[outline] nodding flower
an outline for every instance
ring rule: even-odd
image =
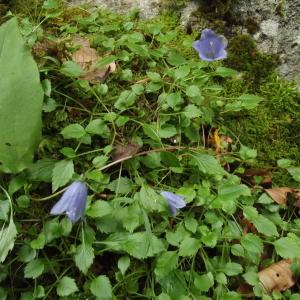
[[[85,183],[80,181],[76,181],[70,184],[59,200],[52,208],[50,212],[51,215],[57,215],[66,214],[69,219],[74,223],[78,221],[79,219],[83,219],[84,217],[86,202],[88,191],[87,193],[87,188]]]
[[[186,204],[183,199],[184,199],[184,197],[167,191],[162,191],[161,194],[167,201],[168,203],[169,211],[172,216],[175,216],[177,212],[177,210],[186,206]]]
[[[199,56],[202,60],[210,62],[212,61],[225,59],[227,56],[227,51],[225,50],[227,46],[227,42],[226,38],[220,35],[215,34],[214,30],[208,29],[204,29],[201,34],[201,38],[193,43],[193,48],[198,52]]]

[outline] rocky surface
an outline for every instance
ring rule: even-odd
[[[231,15],[237,18],[236,22],[228,23],[224,20],[226,31],[232,34],[248,33],[252,35],[256,41],[259,49],[263,52],[278,54],[280,58],[280,64],[278,68],[279,73],[288,79],[293,79],[297,81],[300,87],[300,0],[250,0],[246,1],[239,1],[238,4],[232,7]],[[71,0],[73,4],[91,3],[100,7],[111,9],[119,13],[125,13],[133,9],[140,9],[142,18],[151,18],[158,14],[162,0]],[[181,20],[184,27],[188,24],[193,24],[196,30],[209,25],[209,21],[205,21],[205,15],[198,12],[202,10],[198,0],[189,2],[185,8],[181,11]],[[257,30],[249,30],[246,25],[250,20],[255,25]]]

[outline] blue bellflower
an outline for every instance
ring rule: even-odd
[[[59,201],[54,205],[50,212],[51,215],[59,215],[65,213],[70,220],[74,223],[80,219],[83,219],[85,211],[86,201],[88,192],[85,183],[79,181],[75,181],[69,186],[63,194]]]
[[[227,48],[227,41],[225,37],[216,35],[214,31],[210,29],[204,29],[201,34],[201,38],[193,43],[193,46],[195,50],[199,53],[199,56],[202,60],[210,62],[212,61],[224,59],[227,57],[226,46]]]
[[[172,216],[175,216],[178,208],[179,209],[182,208],[186,206],[186,204],[183,199],[184,199],[184,197],[167,191],[162,191],[161,194],[167,201],[168,203],[169,211]]]

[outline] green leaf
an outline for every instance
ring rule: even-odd
[[[247,208],[246,205],[243,209],[243,213],[246,219],[247,219],[254,224],[254,225],[258,231],[259,232],[267,236],[278,236],[278,233],[275,224],[270,221],[269,219],[262,215],[257,213],[257,210],[253,207],[248,206]]]
[[[164,124],[164,126],[163,124],[159,130],[158,129],[158,134],[160,138],[169,138],[177,134],[177,131],[175,126],[170,124]]]
[[[161,160],[164,165],[170,167],[180,167],[180,163],[177,157],[174,153],[168,152],[161,152]]]
[[[253,271],[248,271],[248,272],[242,275],[246,282],[251,285],[254,286],[258,285],[259,284],[259,280],[258,273]]]
[[[179,249],[179,256],[191,256],[196,255],[196,254],[201,247],[201,243],[200,240],[190,237],[186,237],[181,243]]]
[[[182,56],[176,52],[175,51],[171,51],[173,52],[170,52],[168,56],[167,61],[170,65],[176,66],[184,64],[186,61],[186,59]]]
[[[111,213],[113,209],[109,203],[105,201],[97,200],[99,201],[96,201],[90,206],[86,212],[86,215],[90,216],[92,218],[97,218],[102,217]]]
[[[143,130],[146,135],[150,138],[155,141],[159,141],[159,142],[161,141],[157,131],[154,129],[157,127],[155,127],[151,124],[152,125],[148,124],[143,124]]]
[[[130,257],[126,255],[127,256],[124,256],[120,257],[117,264],[119,269],[124,276],[126,272],[130,265]]]
[[[111,284],[109,278],[105,275],[101,275],[92,280],[91,284],[90,289],[93,295],[97,297],[97,299],[101,299],[106,300],[111,299],[112,295],[112,289]]]
[[[67,61],[63,63],[60,70],[62,74],[63,74],[69,77],[77,77],[75,78],[82,76],[84,73],[80,65],[73,61]]]
[[[110,136],[110,132],[108,127],[103,120],[99,119],[95,119],[90,122],[85,129],[86,131],[87,132],[91,134],[98,135],[104,138],[108,138]]]
[[[225,78],[226,77],[232,77],[236,75],[237,75],[237,71],[233,69],[224,67],[218,67],[214,73],[214,74]]]
[[[242,145],[239,152],[241,159],[246,160],[253,159],[257,157],[257,150],[249,148],[249,147]]]
[[[122,92],[117,100],[114,105],[115,108],[119,110],[124,110],[133,105],[135,102],[137,98],[137,96],[135,92],[131,90],[126,90]]]
[[[198,86],[194,85],[189,85],[186,90],[186,95],[189,97],[194,98],[200,96],[201,96],[201,92]]]
[[[0,27],[0,91],[0,159],[0,171],[7,172],[19,172],[28,167],[32,162],[34,153],[40,141],[42,124],[41,118],[43,99],[43,90],[40,81],[38,68],[31,55],[29,49],[25,44],[19,30],[16,18],[12,18]]]
[[[64,139],[79,139],[83,137],[86,133],[84,129],[81,125],[76,123],[77,124],[73,124],[69,125],[62,130],[61,133],[63,135]]]
[[[168,251],[159,256],[156,262],[156,266],[154,272],[157,278],[157,281],[166,276],[173,270],[177,268],[178,262],[178,255],[176,251]]]
[[[64,185],[69,182],[72,177],[74,173],[74,168],[73,161],[69,160],[63,160],[56,163],[52,174],[52,191],[54,192],[60,187]]]
[[[64,276],[59,280],[57,285],[56,288],[57,294],[62,297],[68,296],[78,291],[78,288],[76,284],[74,279],[67,276]]]
[[[263,251],[263,242],[260,238],[260,237],[251,233],[248,233],[241,238],[241,244],[246,251],[247,255],[248,258],[254,262],[258,262]]]
[[[292,160],[288,159],[281,159],[277,160],[277,163],[278,167],[282,168],[286,168],[290,167],[293,163]]]
[[[92,246],[88,244],[84,243],[82,243],[77,247],[75,257],[74,256],[75,263],[78,268],[82,273],[86,274],[89,268],[92,264],[94,259],[94,250]]]
[[[244,94],[237,98],[241,101],[243,109],[252,109],[258,106],[258,104],[262,101],[262,97],[260,97],[255,95],[249,94]]]
[[[235,200],[239,198],[241,196],[249,196],[251,195],[251,191],[250,190],[247,186],[243,184],[238,184],[226,183],[218,187],[218,198],[222,201],[226,201]]]
[[[36,251],[29,246],[30,245],[24,244],[20,249],[18,252],[18,261],[25,262],[23,263],[28,262],[34,259],[36,255]]]
[[[24,270],[24,277],[26,278],[30,278],[35,279],[40,276],[43,272],[45,267],[43,261],[40,259],[36,259],[31,261],[30,261],[26,266]]]
[[[101,59],[101,60],[97,62],[95,67],[100,68],[100,67],[108,65],[112,63],[116,60],[116,56],[110,55],[111,56],[107,56]]]
[[[204,292],[208,292],[208,291],[214,284],[214,278],[211,272],[208,273],[203,275],[198,276],[200,275],[195,276],[194,283],[197,289]]]
[[[182,113],[188,118],[191,119],[196,118],[201,116],[202,114],[201,110],[193,104],[189,104],[191,105],[186,106],[183,111]]]
[[[218,161],[212,156],[208,154],[202,153],[196,153],[192,152],[191,154],[193,163],[198,166],[199,170],[205,174],[216,175],[224,175],[225,173],[224,169],[223,169]]]
[[[190,72],[190,67],[187,65],[183,65],[185,66],[181,66],[175,70],[174,74],[174,78],[177,80],[185,78]]]
[[[230,262],[226,264],[224,269],[224,273],[229,276],[232,276],[237,275],[243,272],[243,269],[241,265],[237,263],[231,262]]]
[[[300,181],[300,167],[290,167],[288,168],[287,169],[287,170],[292,176],[295,181]]]
[[[300,249],[300,245],[299,241],[290,237],[283,237],[274,242],[273,244],[278,255],[279,255],[284,258],[294,259],[295,258],[299,257]]]
[[[121,194],[125,194],[129,193],[132,189],[133,187],[132,183],[130,179],[126,177],[121,177],[114,180],[107,185],[106,188],[117,193]]]
[[[168,106],[175,110],[178,110],[179,106],[183,103],[183,100],[179,92],[175,93],[172,93],[168,94],[166,100],[168,104]]]
[[[31,241],[30,245],[32,248],[33,249],[43,249],[45,244],[45,237],[44,233],[40,233],[37,238]]]

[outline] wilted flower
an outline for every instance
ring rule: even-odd
[[[75,181],[69,186],[63,194],[59,201],[54,205],[50,212],[51,215],[59,215],[65,213],[69,219],[73,222],[77,221],[84,216],[86,202],[87,194],[87,188],[84,182],[79,181]]]
[[[184,199],[184,197],[167,191],[162,191],[161,194],[168,202],[169,211],[172,216],[175,216],[178,208],[179,209],[182,208],[186,206],[186,204],[183,199]]]
[[[225,37],[216,35],[214,31],[210,29],[204,29],[201,34],[201,36],[200,40],[195,41],[193,44],[194,49],[198,52],[201,59],[205,61],[212,61],[224,59],[227,57],[227,53],[225,49],[227,46],[227,41]]]

